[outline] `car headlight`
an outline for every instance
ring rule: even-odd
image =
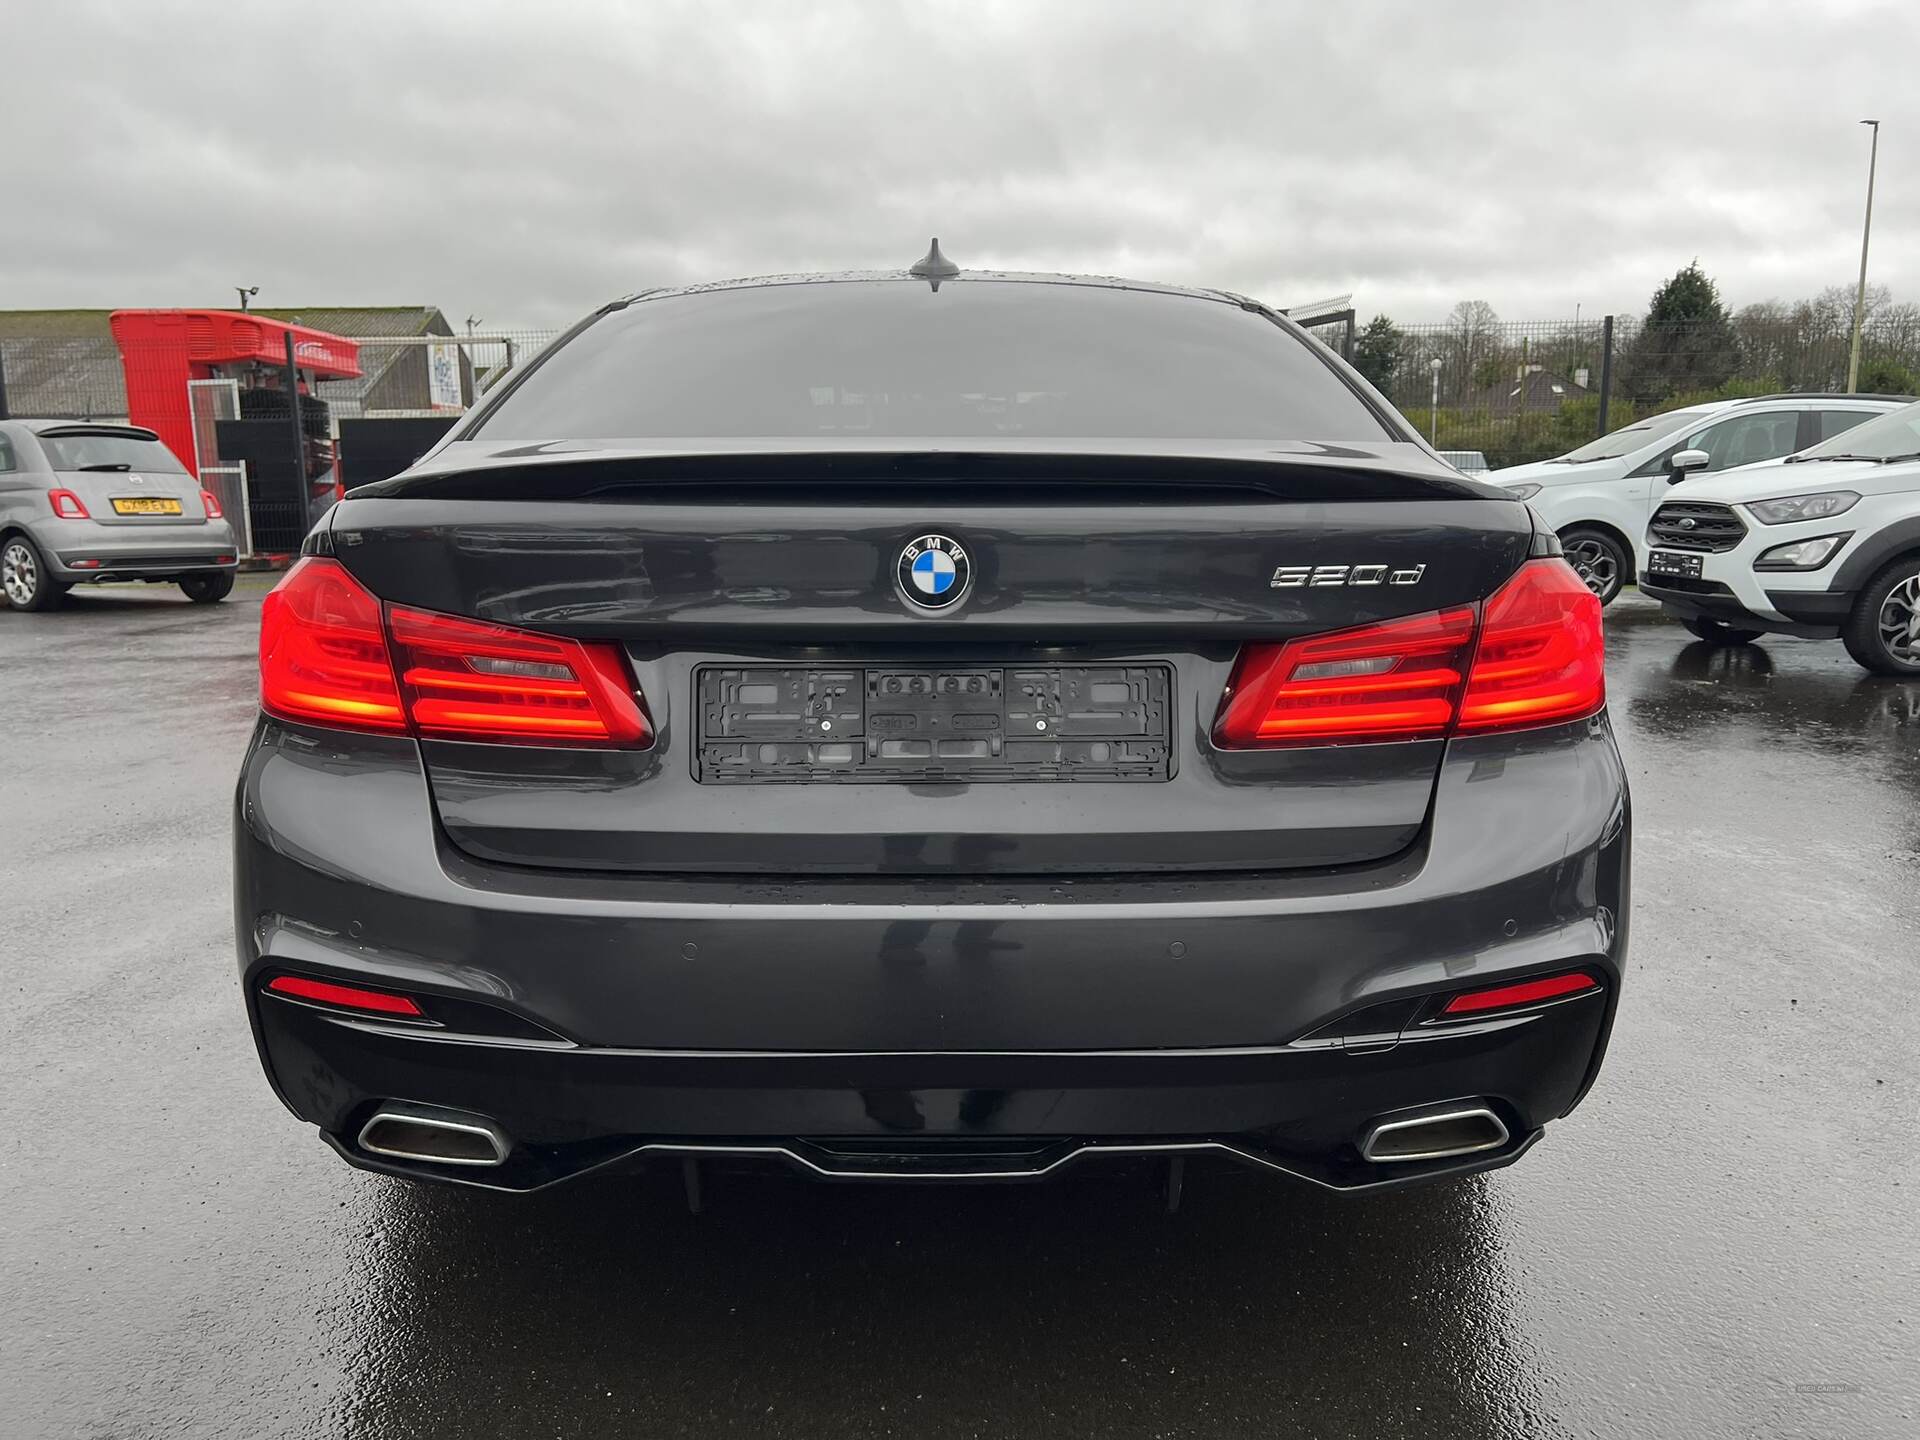
[[[1748,503],[1747,508],[1762,524],[1772,525],[1826,518],[1845,512],[1858,502],[1860,496],[1855,492],[1841,490],[1806,494]]]
[[[1500,486],[1515,498],[1523,501],[1529,500],[1539,493],[1542,487],[1536,483],[1518,483]]]
[[[1769,548],[1756,557],[1752,567],[1757,571],[1809,571],[1818,569],[1825,564],[1853,532],[1848,532],[1792,542]]]

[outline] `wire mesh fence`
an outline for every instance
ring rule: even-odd
[[[1440,450],[1482,453],[1491,469],[1554,456],[1639,418],[1691,404],[1777,393],[1840,393],[1846,389],[1851,339],[1850,326],[1789,315],[1741,313],[1727,321],[1657,325],[1630,319],[1524,323],[1494,322],[1396,326],[1377,321],[1360,328],[1353,343],[1352,361]],[[1911,396],[1920,390],[1920,316],[1902,313],[1874,320],[1863,328],[1858,391]]]
[[[289,320],[189,312],[118,312],[110,334],[102,311],[97,333],[23,333],[0,326],[0,375],[14,416],[129,422],[152,428],[226,503],[253,554],[286,554],[341,488],[394,474],[422,453],[498,379],[546,346],[554,331],[383,334],[363,327],[389,323],[393,312],[326,312],[343,333]],[[1760,304],[1721,321],[1681,325],[1595,319],[1514,324],[1468,314],[1446,324],[1357,323],[1351,309],[1313,315],[1307,333],[1353,362],[1439,450],[1480,454],[1491,469],[1561,454],[1610,429],[1686,404],[1764,394],[1840,392],[1846,387],[1851,337],[1848,315]],[[1858,391],[1909,396],[1920,390],[1920,306],[1900,306],[1874,317],[1863,330]],[[124,314],[186,316],[163,334],[122,330]]]

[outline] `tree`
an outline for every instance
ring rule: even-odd
[[[1857,290],[1855,286],[1827,286],[1811,301],[1805,302],[1813,323],[1811,329],[1850,333]],[[1891,292],[1884,284],[1871,284],[1866,289],[1862,323],[1872,323],[1891,303]]]
[[[1400,357],[1401,336],[1391,319],[1383,314],[1378,314],[1362,329],[1355,342],[1354,365],[1367,380],[1384,393],[1390,393]]]
[[[1637,402],[1657,402],[1678,391],[1712,390],[1727,382],[1739,369],[1740,349],[1734,327],[1714,284],[1695,261],[1678,272],[1653,294],[1646,319],[1622,356],[1622,388]]]
[[[1468,300],[1459,302],[1454,306],[1449,316],[1448,325],[1457,335],[1469,339],[1476,338],[1489,332],[1500,323],[1498,314],[1486,300]]]
[[[1497,346],[1499,318],[1493,307],[1484,300],[1459,301],[1451,310],[1447,324],[1449,342],[1443,377],[1450,394],[1463,398],[1471,385],[1479,382],[1475,374]]]
[[[1859,373],[1858,388],[1861,393],[1911,396],[1920,395],[1920,375],[1892,360],[1880,358],[1864,361]]]
[[[1738,342],[1744,374],[1775,377],[1777,388],[1784,390],[1800,388],[1808,352],[1809,314],[1807,304],[1790,305],[1773,299],[1744,305],[1733,318],[1733,327]]]

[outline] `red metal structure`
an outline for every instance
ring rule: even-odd
[[[285,390],[286,336],[292,334],[300,391],[305,394],[316,381],[360,376],[357,343],[337,335],[252,314],[212,310],[118,310],[110,315],[110,326],[121,355],[131,423],[155,430],[188,470],[197,474],[194,413],[188,381],[232,378],[241,390]]]

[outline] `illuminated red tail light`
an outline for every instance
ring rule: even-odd
[[[1441,1012],[1446,1015],[1473,1014],[1535,1005],[1600,989],[1600,982],[1582,971],[1458,994],[1449,999]]]
[[[1240,656],[1216,730],[1216,739],[1225,747],[1401,740],[1443,735],[1452,722],[1474,635],[1474,612],[1464,607],[1274,644],[1248,645]]]
[[[291,975],[279,975],[265,987],[269,992],[287,997],[340,1008],[380,1014],[419,1017],[424,1016],[420,1006],[409,997]]]
[[[1215,743],[1227,748],[1399,741],[1524,728],[1584,718],[1604,706],[1604,649],[1598,600],[1560,558],[1527,561],[1484,605],[1441,611],[1273,644],[1248,644],[1239,657],[1216,724]]]
[[[206,518],[212,520],[224,519],[223,509],[217,497],[211,492],[203,488],[199,492]]]
[[[401,607],[386,608],[336,561],[308,556],[297,563],[265,600],[260,634],[262,709],[282,718],[337,727],[503,743],[637,745],[647,742],[650,731],[618,646],[568,639]]]
[[[63,488],[54,488],[47,493],[55,518],[78,519],[89,519],[90,515],[81,499],[72,490]]]
[[[1479,642],[1459,720],[1460,731],[1515,729],[1583,718],[1597,712],[1605,703],[1604,652],[1600,602],[1563,559],[1530,560],[1485,603]]]
[[[355,729],[403,732],[407,726],[383,634],[379,601],[335,561],[310,557],[299,560],[263,602],[260,638],[261,707],[280,718]]]
[[[451,616],[396,607],[389,610],[390,633],[410,716],[420,735],[474,740],[636,744],[646,741],[649,730],[617,647],[523,631]]]

